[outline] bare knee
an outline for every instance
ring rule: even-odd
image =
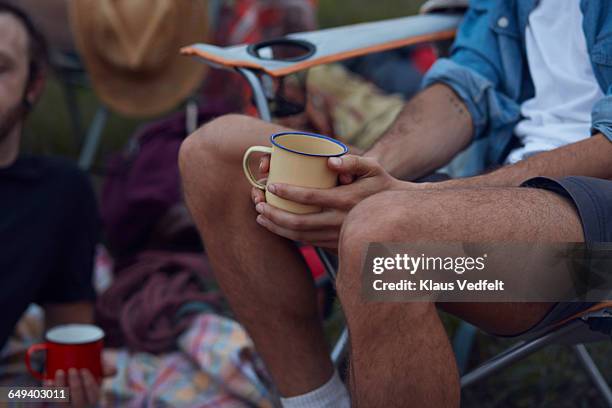
[[[238,115],[226,115],[208,123],[186,138],[180,147],[178,161],[186,203],[193,214],[201,214],[201,216],[216,214],[222,210],[218,204],[224,202],[218,198],[234,193],[230,187],[235,184],[227,183],[228,178],[241,178],[241,168],[238,157],[244,152],[239,151],[240,146],[229,144],[228,139],[236,138],[233,126],[241,126],[242,122],[251,119]]]
[[[387,241],[387,235],[390,231],[388,227],[392,222],[393,215],[391,211],[384,212],[380,210],[384,204],[388,204],[390,198],[388,194],[382,193],[373,196],[356,205],[348,214],[343,224],[339,241],[339,256],[341,265],[336,284],[338,293],[344,307],[352,307],[355,302],[360,303],[362,260],[369,244],[373,242]]]
[[[203,156],[213,160],[224,159],[239,155],[240,152],[231,150],[238,148],[233,146],[232,140],[239,136],[238,128],[244,127],[244,122],[255,120],[245,116],[234,114],[230,114],[215,119],[205,124],[192,134],[188,136],[182,144],[179,153],[179,164],[182,171],[188,171],[192,165],[197,164],[197,166],[208,163],[203,161]]]
[[[239,131],[250,124],[257,123],[257,120],[243,115],[231,114],[215,119],[207,123],[185,139],[181,146],[179,153],[179,167],[184,184],[191,179],[197,179],[199,185],[209,185],[217,180],[223,179],[222,175],[229,176],[228,172],[240,170],[239,162],[249,143],[253,143],[252,138]]]
[[[390,242],[401,241],[408,242],[416,238],[422,237],[426,230],[431,224],[433,210],[428,197],[417,192],[387,191],[372,196],[357,204],[349,213],[344,221],[340,237],[340,254],[347,252],[347,255],[352,256],[355,249],[362,249],[372,242]]]
[[[430,228],[431,210],[426,198],[419,198],[417,194],[391,191],[374,195],[361,202],[350,211],[343,225],[339,243],[339,253],[341,269],[337,281],[337,290],[344,307],[362,307],[361,291],[364,255],[371,243],[398,242],[409,242],[426,235],[426,230]]]
[[[340,239],[339,255],[341,265],[336,284],[337,291],[351,331],[351,342],[362,350],[374,349],[380,345],[380,334],[388,331],[389,327],[423,321],[437,313],[434,304],[429,302],[411,302],[401,303],[369,302],[364,298],[362,286],[365,282],[362,263],[369,244],[376,242],[389,242],[411,240],[411,236],[399,235],[396,228],[400,221],[404,224],[409,223],[418,228],[421,216],[417,212],[412,220],[404,220],[404,212],[392,210],[398,206],[405,206],[404,195],[393,192],[385,192],[366,199],[352,209],[344,222]]]

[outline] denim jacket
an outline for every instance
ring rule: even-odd
[[[470,0],[470,6],[460,27],[449,58],[438,60],[424,78],[424,87],[439,82],[449,85],[463,100],[472,116],[475,139],[487,137],[487,151],[485,162],[489,165],[501,163],[507,154],[515,126],[521,118],[520,105],[535,94],[528,66],[525,49],[525,33],[529,15],[537,4],[537,0]],[[583,28],[591,61],[595,76],[605,96],[592,109],[592,134],[601,133],[612,141],[612,0],[580,0],[583,17]],[[558,52],[566,52],[561,47]]]

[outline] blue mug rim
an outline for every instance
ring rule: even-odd
[[[337,140],[330,137],[314,133],[294,131],[288,132],[282,132],[274,134],[270,137],[271,143],[275,146],[286,151],[306,156],[317,157],[338,157],[343,155],[347,153],[349,149],[345,144]],[[316,154],[306,153],[291,149],[281,145],[274,140],[278,137],[286,135],[293,135],[291,134],[309,136],[324,139],[336,144],[341,147],[342,147],[343,151],[337,154]]]

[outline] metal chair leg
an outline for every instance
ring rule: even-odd
[[[457,366],[461,375],[463,375],[467,368],[470,355],[473,346],[477,331],[476,327],[466,322],[461,322],[461,323],[453,339],[453,350],[456,357]]]
[[[338,367],[342,362],[347,353],[349,336],[347,327],[345,322],[342,332],[334,344],[331,354],[331,359],[335,367]],[[328,253],[321,248],[316,248],[316,252],[323,263],[326,271],[331,281],[335,283],[337,272]]]
[[[484,363],[470,372],[462,376],[460,382],[462,388],[469,386],[491,375],[528,356],[550,344],[553,343],[563,336],[584,324],[578,321],[574,321],[559,329],[532,340],[521,342],[489,360]]]
[[[337,274],[337,272],[327,252],[321,248],[315,248],[315,250],[317,254],[321,260],[325,268],[327,274],[329,278],[332,282],[335,282]]]
[[[612,391],[584,345],[582,344],[577,344],[572,347],[587,374],[603,398],[608,406],[612,408]]]
[[[197,130],[198,124],[198,102],[195,97],[190,97],[186,103],[185,108],[185,127],[188,135],[192,134]]]
[[[83,141],[83,128],[81,120],[80,110],[78,105],[77,96],[73,86],[64,79],[62,79],[62,86],[64,93],[64,97],[70,119],[75,143],[78,149],[80,149]]]
[[[349,338],[348,329],[345,325],[336,343],[335,344],[331,353],[331,359],[335,367],[337,367],[341,364],[343,360],[346,355],[348,348],[348,344]]]
[[[264,121],[271,122],[272,118],[271,113],[262,83],[257,76],[252,70],[244,68],[237,68],[238,72],[242,74],[249,84],[253,92],[254,101],[260,117]]]
[[[100,106],[97,111],[87,133],[86,139],[83,147],[81,151],[78,163],[80,168],[86,171],[89,171],[93,163],[100,143],[101,137],[109,115],[108,109],[104,106]]]

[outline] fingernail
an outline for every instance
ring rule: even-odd
[[[262,203],[260,203],[256,205],[256,211],[259,213],[263,213],[264,209],[264,204]]]
[[[342,159],[337,157],[333,157],[329,159],[329,163],[334,166],[340,166],[342,163]]]
[[[267,187],[267,188],[269,192],[274,193],[276,192],[276,186],[273,184],[272,184]]]
[[[260,214],[258,217],[257,215],[256,221],[258,224],[263,225],[263,218]]]

